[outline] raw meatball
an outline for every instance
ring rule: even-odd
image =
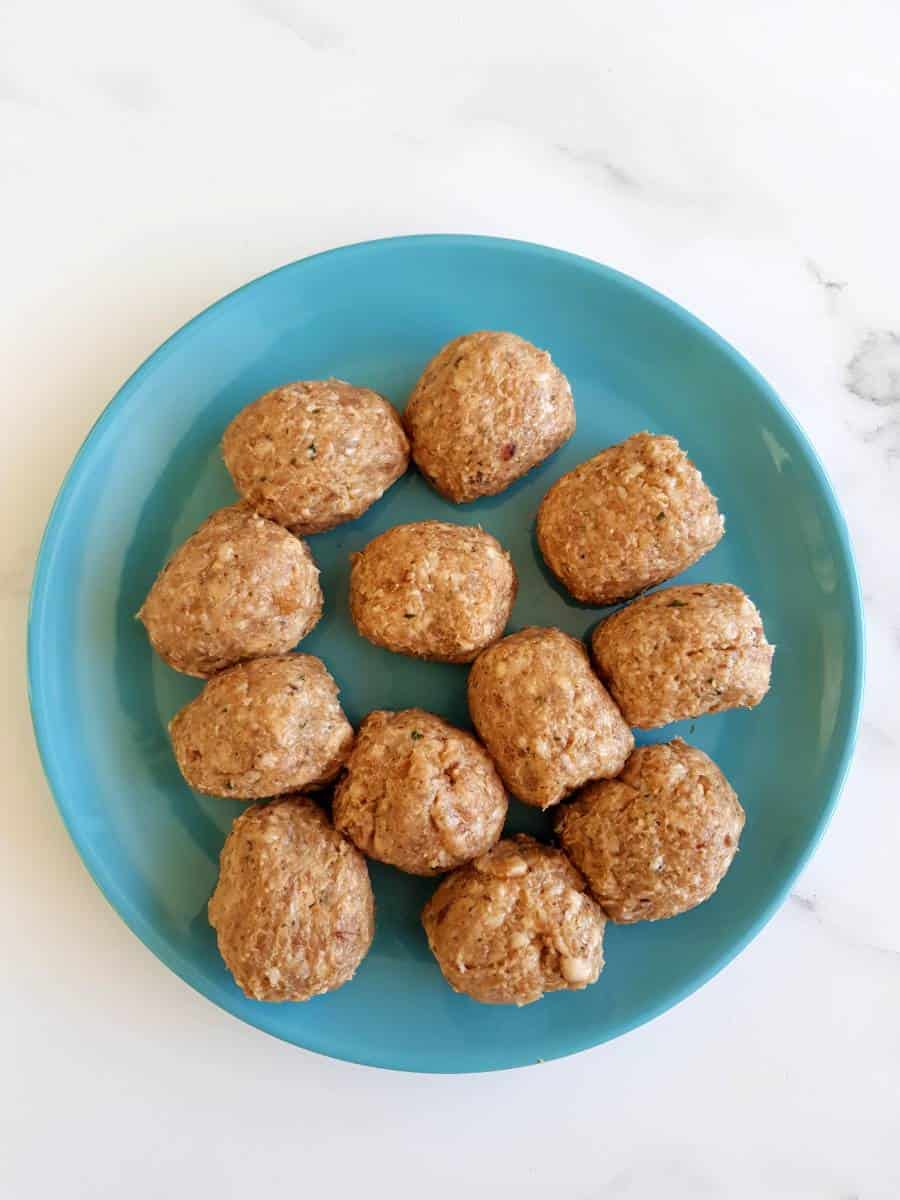
[[[577,600],[596,605],[608,605],[630,597],[685,570],[719,542],[725,527],[713,496],[674,438],[641,433],[605,450],[560,478],[548,491],[538,511],[537,538],[547,566]]]
[[[433,953],[450,987],[483,1003],[524,1005],[540,999],[546,992],[581,989],[597,980],[603,965],[604,914],[587,893],[584,880],[564,854],[523,835],[502,841],[484,856],[452,873],[442,882],[423,910],[423,924]]]
[[[531,627],[507,637],[482,653],[474,663],[468,678],[468,704],[475,727],[495,761],[508,789],[523,802],[542,808],[557,804],[564,796],[591,779],[612,777],[619,773],[635,742],[617,707],[591,669],[587,653],[579,641],[557,629]]]
[[[575,431],[575,415],[570,386],[565,376],[552,362],[549,354],[512,333],[476,332],[454,339],[432,359],[413,390],[404,418],[412,444],[413,459],[425,477],[441,494],[458,503],[501,492],[559,448]]]
[[[370,947],[374,932],[374,901],[365,860],[355,848],[332,828],[324,812],[310,799],[291,796],[267,805],[252,805],[236,819],[221,851],[219,880],[208,907],[209,922],[216,930],[220,953],[239,986],[250,999],[269,1001],[302,1001],[337,988],[351,979]]]
[[[323,599],[316,566],[307,544],[272,522],[260,517],[242,504],[215,511],[171,557],[154,584],[138,615],[146,628],[153,648],[173,669],[204,679],[244,659],[288,651],[313,629],[321,616]]]
[[[352,747],[354,733],[339,703],[337,684],[319,658],[302,654],[257,659],[232,668],[211,679],[200,694],[174,717],[169,726],[176,761],[189,786],[200,793],[242,799],[254,799],[321,787],[336,776]]]
[[[758,609],[739,588],[729,583],[673,586],[643,597],[605,620],[593,633],[592,647],[597,669],[631,727],[652,728],[674,721],[739,707],[755,707],[768,691],[774,648],[767,642]]]
[[[592,892],[610,919],[620,924],[671,917],[695,907],[714,893],[736,854],[745,816],[737,796],[718,767],[705,753],[679,740],[636,748],[618,779],[588,784],[576,799],[557,813],[556,832],[566,853],[586,877]]]
[[[369,714],[362,724],[344,776],[335,790],[333,814],[335,825],[366,854],[412,874],[428,876],[452,869],[488,850],[500,837],[507,811],[507,799],[499,777],[488,754],[472,735],[419,708],[398,712],[377,711]]]
[[[497,540],[482,529],[435,521],[426,521],[392,528],[371,541],[362,552],[353,556],[350,585],[350,610],[359,633],[373,643],[395,652],[437,661],[468,662],[503,633],[517,591],[517,578],[511,559]]]
[[[360,516],[408,469],[409,445],[395,409],[376,392],[335,379],[292,383],[269,392],[245,407],[228,425],[222,443],[224,461],[240,494],[260,513],[302,534],[318,533]]]

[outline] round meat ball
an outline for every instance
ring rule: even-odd
[[[333,815],[335,826],[371,857],[416,875],[430,876],[452,869],[487,851],[499,839],[508,809],[505,791],[490,757],[474,737],[420,708],[398,712],[377,711],[369,714],[362,723],[344,775],[334,792]]]
[[[247,506],[240,504],[215,511],[169,559],[150,591],[138,615],[145,626],[154,650],[175,670],[204,679],[245,659],[288,651],[313,629],[322,614],[323,599],[316,566],[307,544],[271,521],[265,520]]]
[[[575,415],[571,389],[565,376],[553,363],[549,354],[513,333],[483,331],[464,335],[447,344],[428,364],[411,395],[404,417],[411,441],[413,457],[422,474],[442,494],[457,504],[500,492],[556,451],[575,431]]]
[[[588,784],[575,800],[557,813],[556,831],[562,847],[584,875],[593,894],[611,921],[624,923],[673,917],[698,905],[713,895],[735,856],[744,822],[744,811],[723,773],[705,753],[677,739],[668,743],[640,747],[634,751],[618,779]]]
[[[232,668],[209,680],[200,694],[173,717],[169,729],[176,761],[188,785],[202,794],[240,799],[254,799],[319,788],[335,778],[353,746],[353,730],[338,701],[338,687],[322,661],[310,655],[295,654],[257,659]]]
[[[589,780],[617,775],[634,745],[632,734],[613,701],[592,670],[587,653],[579,641],[557,629],[529,627],[498,642],[477,657],[468,678],[468,704],[473,723],[492,756],[509,791],[525,803],[546,809]]]
[[[541,999],[545,993],[561,990],[579,990],[596,981],[603,966],[604,914],[586,891],[585,881],[564,854],[522,834],[502,841],[484,856],[450,874],[440,885],[423,910],[423,923],[433,955],[451,988],[483,1003],[524,1005]]]
[[[437,661],[467,662],[503,634],[517,590],[517,577],[510,557],[497,540],[482,529],[436,521],[425,521],[392,528],[371,541],[360,553],[353,555],[350,582],[350,611],[359,633],[375,644],[395,652]]]
[[[229,424],[221,441],[224,460],[239,493],[261,514],[303,535],[321,532],[358,517],[368,510],[408,468],[409,446],[399,416],[389,402],[374,391],[334,379],[322,381],[300,381],[272,390],[245,407]]]
[[[332,827],[323,811],[310,799],[292,796],[264,805],[252,805],[236,819],[221,851],[219,880],[208,906],[209,921],[217,933],[219,952],[238,985],[250,999],[266,1001],[303,1001],[335,989],[350,980],[370,947],[374,933],[374,900],[364,857]]]
[[[547,566],[577,600],[594,605],[608,605],[624,600],[685,570],[716,545],[725,531],[715,498],[674,438],[641,433],[605,450],[560,478],[548,491],[538,511],[537,538]]]
[[[642,598],[606,619],[592,634],[592,649],[598,671],[631,727],[648,728],[738,707],[754,707],[768,692],[774,647],[767,642],[758,609],[739,588],[728,583],[672,586]]]

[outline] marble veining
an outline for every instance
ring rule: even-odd
[[[858,349],[847,365],[846,385],[853,394],[880,407],[889,407],[900,404],[900,334],[892,330],[877,330],[866,333]]]
[[[895,966],[900,967],[900,946],[885,946],[858,938],[828,918],[816,896],[793,891],[790,897],[791,902],[804,912],[809,914],[828,935],[849,949],[887,957],[892,960]]]
[[[248,10],[254,12],[275,23],[292,34],[314,51],[331,50],[341,46],[345,40],[344,32],[326,20],[309,5],[294,3],[289,0],[248,0]]]
[[[805,266],[815,281],[823,288],[830,299],[843,292],[848,286],[848,281],[829,277],[820,265],[811,259],[805,259]]]
[[[590,170],[601,172],[607,180],[621,188],[631,191],[640,190],[641,184],[628,170],[610,159],[605,152],[591,148],[580,148],[560,142],[553,143],[553,149],[577,163],[581,164]]]

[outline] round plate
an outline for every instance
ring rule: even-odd
[[[173,336],[127,382],[94,426],[65,481],[45,533],[33,589],[28,656],[33,718],[45,769],[67,827],[94,879],[138,937],[189,984],[238,1017],[292,1043],[344,1059],[409,1070],[452,1072],[506,1068],[561,1056],[617,1036],[672,1006],[725,965],[768,920],[819,837],[838,795],[855,736],[861,691],[862,631],[858,585],[843,519],[820,466],[801,431],[762,378],[717,335],[670,301],[615,271],[554,249],[491,238],[444,236],[387,240],[346,247],[283,267],[216,303]],[[776,651],[772,690],[760,707],[666,727],[655,739],[681,735],[711,754],[733,783],[748,813],[740,853],[714,899],[686,915],[659,923],[607,928],[606,967],[598,984],[581,992],[553,995],[522,1009],[481,1006],[449,990],[427,948],[418,913],[434,884],[372,863],[378,930],[371,952],[350,985],[305,1004],[266,1004],[245,999],[223,966],[206,915],[221,843],[241,804],[193,795],[179,776],[167,741],[166,722],[201,686],[159,662],[134,616],[167,555],[215,508],[235,498],[218,447],[229,418],[260,393],[289,380],[335,376],[372,387],[401,407],[428,358],[458,333],[484,328],[512,330],[548,349],[573,384],[578,431],[559,453],[501,495],[459,508],[442,499],[412,470],[362,519],[311,539],[326,597],[325,616],[302,648],[323,657],[342,687],[343,704],[355,724],[372,708],[424,707],[466,725],[465,666],[420,663],[375,648],[357,636],[347,613],[348,557],[383,529],[421,517],[480,524],[498,537],[513,555],[521,583],[510,626],[554,625],[584,637],[599,615],[564,596],[543,571],[532,533],[537,504],[551,483],[583,459],[641,429],[674,434],[703,473],[728,520],[724,541],[679,581],[734,581],[756,600]],[[546,833],[548,818],[512,801],[510,827]]]

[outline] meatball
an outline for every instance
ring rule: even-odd
[[[239,493],[261,514],[303,535],[320,532],[363,515],[408,468],[409,446],[398,415],[389,402],[372,390],[334,379],[323,381],[301,381],[273,389],[244,408],[229,424],[221,441],[224,460]]]
[[[450,987],[483,1003],[524,1005],[540,999],[546,992],[581,989],[597,980],[603,965],[604,913],[586,892],[585,881],[564,854],[523,835],[502,841],[484,856],[450,874],[440,885],[423,910],[423,924],[433,953]]]
[[[250,507],[240,504],[215,511],[168,560],[137,615],[145,626],[153,648],[174,669],[203,679],[245,659],[288,651],[313,629],[321,616],[323,601],[317,568],[307,544],[274,523],[256,515]]]
[[[428,876],[452,869],[487,851],[500,837],[507,811],[507,799],[499,777],[488,754],[472,735],[419,708],[398,712],[370,712],[361,725],[345,774],[335,790],[333,809],[334,824],[366,854],[412,874]]]
[[[611,920],[620,923],[669,918],[697,906],[713,894],[733,861],[744,822],[744,813],[736,795],[718,766],[703,752],[678,739],[668,743],[640,747],[634,751],[618,779],[588,784],[574,801],[557,812],[556,831],[562,847],[585,876],[593,894]]]
[[[719,542],[725,527],[713,496],[674,438],[641,433],[605,450],[560,478],[549,490],[541,503],[537,520],[537,539],[547,566],[577,600],[594,605],[609,605],[630,597],[685,570]]]
[[[352,747],[354,733],[339,703],[337,685],[322,661],[310,655],[296,654],[258,659],[231,668],[209,680],[200,694],[176,714],[169,727],[177,764],[190,787],[204,794],[241,799],[254,799],[321,787],[336,776]]]
[[[221,851],[219,880],[208,906],[209,921],[217,933],[219,950],[238,987],[251,999],[267,1001],[302,1001],[335,989],[350,980],[369,949],[374,935],[374,900],[364,857],[332,827],[323,811],[308,798],[292,796],[268,804],[250,806],[235,821]]]
[[[449,343],[429,362],[411,395],[404,419],[411,439],[413,457],[422,474],[443,495],[458,504],[502,491],[558,449],[575,431],[575,414],[569,382],[547,353],[514,334],[488,331],[467,334]]]
[[[370,641],[394,652],[437,661],[467,662],[503,634],[517,590],[516,573],[509,555],[495,538],[478,527],[461,526],[438,521],[425,521],[392,528],[371,541],[360,553],[353,555],[350,583],[350,610],[359,633]]]
[[[767,642],[760,615],[751,600],[737,587],[730,584],[676,585],[643,597],[608,618],[593,631],[592,648],[597,669],[631,727],[648,728],[738,707],[754,707],[768,692],[774,648]]]
[[[579,641],[557,629],[529,627],[500,641],[477,657],[468,678],[468,703],[474,725],[495,761],[508,790],[524,802],[544,809],[555,804],[588,780],[615,776],[621,769],[635,742],[617,707],[591,669],[587,653]]]

